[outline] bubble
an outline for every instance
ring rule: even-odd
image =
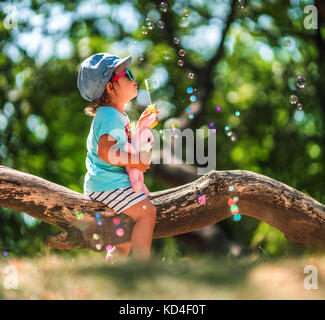
[[[189,117],[191,120],[192,118],[193,120],[194,116],[193,114],[189,114],[188,118]]]
[[[238,111],[236,111],[235,114],[238,118],[240,116],[240,112]]]
[[[159,20],[157,24],[159,29],[164,29],[165,27],[165,22],[161,20]]]
[[[2,250],[2,254],[6,257],[8,257],[8,253],[9,255],[8,251],[4,250],[3,252]]]
[[[247,1],[245,0],[237,0],[236,3],[236,4],[238,8],[244,10],[247,5]]]
[[[293,95],[290,95],[289,100],[291,104],[295,104],[299,101],[298,100],[297,96]]]
[[[120,224],[120,220],[119,217],[115,217],[114,219],[113,217],[113,224],[115,225],[119,225]]]
[[[179,39],[176,37],[174,37],[173,41],[177,46],[179,42]]]
[[[180,22],[180,26],[181,28],[185,28],[189,25],[188,18],[186,17],[182,17]]]
[[[100,218],[100,214],[98,213],[96,213],[95,216],[96,218]]]
[[[238,210],[238,206],[237,205],[233,205],[230,207],[230,211],[233,213],[234,213]]]
[[[194,95],[191,95],[190,100],[191,102],[195,102],[197,99],[198,98]]]
[[[93,235],[93,239],[98,240],[99,239],[99,235],[95,233]]]
[[[184,65],[184,61],[183,60],[179,60],[178,63],[178,65],[182,67]]]
[[[226,125],[224,129],[226,132],[232,129],[231,128],[229,125],[228,125]]]
[[[216,106],[216,111],[218,111],[218,113],[221,109],[221,107],[220,106]]]
[[[140,55],[139,60],[141,61],[145,60],[144,59],[143,55]]]
[[[232,136],[230,138],[231,141],[235,141],[237,138],[236,134],[234,133],[232,133]]]
[[[195,74],[191,72],[188,74],[188,78],[191,78],[189,79],[193,80],[195,75],[193,75]]]
[[[233,216],[234,221],[237,221],[235,222],[240,221],[241,217],[241,215],[239,214],[237,214]]]
[[[177,139],[179,135],[177,134],[176,134],[173,136]]]
[[[83,213],[81,211],[77,211],[75,214],[77,219],[80,220],[84,219],[83,218]]]
[[[143,205],[143,209],[146,209],[147,208],[146,205]]]
[[[238,197],[234,197],[234,199],[233,197],[234,201],[238,202],[236,201],[238,201]]]
[[[97,224],[100,225],[102,225],[102,220],[98,220]]]
[[[188,87],[187,89],[187,93],[191,94],[192,92],[193,94],[193,88],[192,87]]]
[[[192,110],[190,109],[192,108],[188,107],[187,106],[186,111],[190,112]]]
[[[211,127],[215,126],[214,125],[212,122],[208,125]]]
[[[96,244],[96,249],[101,250],[102,246],[101,244]]]
[[[229,198],[227,204],[228,202],[228,206],[230,206],[230,207],[236,204],[236,202],[233,198]]]
[[[149,18],[146,18],[145,24],[146,26],[149,30],[153,30],[154,29],[154,25]]]
[[[182,48],[180,51],[179,49],[179,55],[183,57],[184,55],[185,57],[185,52]]]
[[[116,231],[116,233],[119,237],[123,237],[124,233],[124,230],[122,228],[118,228]]]
[[[184,17],[188,17],[190,12],[189,9],[188,10],[187,8],[183,10],[183,15]]]
[[[163,54],[163,58],[166,60],[169,60],[170,58],[170,52],[169,51],[165,51]]]
[[[146,26],[142,26],[142,33],[146,35],[148,34],[148,30]]]
[[[160,11],[165,13],[166,12],[168,11],[168,3],[164,2],[161,2],[159,8],[160,6]]]
[[[197,199],[198,203],[203,204],[206,202],[206,195],[205,195],[199,194],[201,195],[198,195]]]
[[[286,38],[288,37],[284,38],[284,43],[286,46],[290,46],[291,45],[291,41],[290,38]]]
[[[297,104],[297,108],[300,112],[303,108],[303,105],[300,103]]]
[[[234,187],[233,186],[229,186],[228,190],[231,191],[235,190],[234,189]]]
[[[299,88],[305,88],[306,81],[304,77],[300,75],[299,75],[296,80],[296,86]]]

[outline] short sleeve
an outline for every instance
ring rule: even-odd
[[[123,145],[127,142],[126,140],[126,136],[123,121],[112,114],[111,113],[106,115],[101,119],[99,120],[97,133],[98,139],[103,135],[105,134],[109,134],[115,138],[117,146],[118,145]]]

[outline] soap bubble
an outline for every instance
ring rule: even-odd
[[[238,8],[244,10],[247,5],[247,1],[245,0],[237,0],[237,3],[236,4]]]
[[[241,215],[239,214],[235,214],[233,217],[234,221],[236,221],[236,222],[240,220],[241,219]]]
[[[298,100],[297,96],[293,95],[290,95],[289,100],[291,104],[295,104],[299,101]]]
[[[186,111],[190,112],[192,110],[190,109],[192,108],[188,107],[187,106]]]
[[[96,248],[97,250],[101,250],[102,246],[101,244],[96,244]]]
[[[169,51],[165,51],[163,54],[163,58],[166,60],[169,60],[170,58],[170,52]]]
[[[238,118],[240,116],[240,112],[238,111],[236,111],[235,114]]]
[[[141,61],[145,60],[144,59],[143,55],[140,55],[139,60]]]
[[[164,29],[165,25],[165,22],[161,20],[159,20],[157,24],[159,29]]]
[[[147,33],[148,35],[148,30],[146,26],[142,26],[142,33],[146,35]]]
[[[228,190],[231,191],[235,190],[234,189],[234,187],[233,186],[229,186]]]
[[[157,89],[158,85],[157,81],[156,80],[152,78],[147,78],[149,79],[145,79],[146,88],[150,90],[151,91]]]
[[[188,78],[191,78],[189,79],[193,80],[195,75],[193,75],[195,74],[191,72],[188,74]]]
[[[95,233],[94,235],[93,233],[93,239],[98,240],[99,239],[99,235]]]
[[[184,65],[184,61],[183,60],[179,60],[178,63],[178,65],[182,67]]]
[[[297,108],[300,112],[303,108],[303,105],[300,103],[297,104]]]
[[[160,11],[165,13],[166,12],[168,11],[168,3],[164,2],[161,2],[160,5]]]
[[[179,42],[179,39],[176,37],[174,37],[173,41],[177,46]]]
[[[299,88],[305,88],[306,81],[304,77],[300,75],[299,75],[296,80],[296,86]]]
[[[198,98],[194,95],[191,95],[190,100],[191,102],[195,102],[197,99]]]
[[[188,87],[187,89],[187,93],[191,94],[192,92],[193,94],[193,88],[192,87]]]
[[[188,17],[190,12],[189,9],[184,9],[183,11],[183,15],[184,17]]]
[[[185,57],[185,52],[182,48],[180,51],[179,49],[179,55],[183,57],[184,55]]]
[[[220,106],[216,106],[216,111],[220,111],[221,109],[221,107]]]
[[[149,18],[146,18],[145,24],[149,30],[153,30],[154,29],[154,25]]]
[[[290,38],[286,37],[284,39],[284,43],[286,46],[290,46],[291,45],[291,41]]]
[[[193,114],[189,114],[188,118],[189,117],[191,120],[192,118],[193,120],[194,116]]]
[[[181,21],[180,22],[180,27],[183,28],[187,27],[189,25],[188,18],[186,17],[182,17]]]
[[[215,126],[214,125],[212,122],[208,125],[211,127]]]

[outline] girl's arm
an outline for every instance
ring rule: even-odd
[[[133,155],[126,152],[122,151],[115,146],[116,142],[115,138],[108,134],[103,134],[99,139],[97,149],[97,153],[99,158],[104,161],[112,165],[133,167],[138,169],[141,171],[145,171],[150,168],[150,164],[151,156],[149,152],[140,152],[137,158]],[[134,163],[134,159],[136,160]]]

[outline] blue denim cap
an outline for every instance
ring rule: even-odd
[[[113,55],[106,53],[98,53],[89,57],[81,63],[78,75],[77,84],[81,95],[85,100],[92,101],[99,99],[102,95],[108,82],[111,78],[116,67],[124,63],[128,69],[133,57],[129,56],[123,59]]]

